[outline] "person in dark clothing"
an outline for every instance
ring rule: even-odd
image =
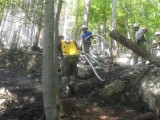
[[[58,36],[58,56],[61,60],[63,57],[63,55],[61,47],[61,41],[64,40],[64,36],[62,35],[60,36]]]

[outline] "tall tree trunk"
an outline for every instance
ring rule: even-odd
[[[14,31],[12,38],[12,41],[10,45],[10,50],[13,50],[15,46],[16,42],[16,39],[17,31]]]
[[[35,46],[37,45],[38,47],[38,41],[36,39],[38,39],[38,33],[37,34],[35,33],[36,29],[36,25],[34,21],[36,20],[36,9],[38,9],[37,6],[38,0],[30,0],[29,3],[29,10],[32,11],[30,20],[30,24],[31,28],[30,26],[30,32],[29,36],[30,46],[34,47]],[[33,4],[36,8],[33,9]],[[34,40],[34,37],[33,36],[35,35],[36,36]],[[38,28],[38,32],[39,32],[39,30],[40,28]],[[38,17],[38,22],[39,22],[39,18]],[[41,27],[39,25],[38,25],[38,27]],[[38,23],[36,23],[38,24],[40,23]]]
[[[56,106],[56,102],[57,90],[55,89],[57,85],[54,79],[54,71],[53,50],[54,31],[54,0],[46,0],[45,3],[45,24],[44,33],[43,54],[43,69],[42,82],[43,92],[44,108],[45,112],[46,120],[58,120],[57,110]]]
[[[102,50],[101,41],[101,37],[98,37],[97,46],[98,53],[100,53]],[[99,22],[97,29],[98,35],[101,35],[101,27],[100,29],[101,24]]]
[[[41,29],[41,23],[40,21],[37,25],[37,31],[35,35],[35,40],[33,44],[33,47],[38,47],[39,39],[39,38],[41,31],[42,27]]]
[[[106,18],[103,24],[103,36],[105,39],[106,40],[107,40],[106,38],[107,30],[106,20],[107,20]],[[108,48],[108,45],[107,41],[105,41],[104,44],[104,50]],[[107,44],[107,45],[106,46],[106,44]]]
[[[16,34],[16,42],[14,48],[15,49],[19,48],[20,44],[20,37],[22,28],[23,27],[19,26]]]
[[[68,3],[66,3],[66,7],[65,20],[64,27],[63,34],[66,39],[68,33],[67,32],[68,23],[69,9],[70,0],[65,1]]]
[[[79,10],[79,0],[77,0],[76,5],[76,14],[75,23],[75,27],[74,38],[76,42],[77,44],[78,42],[77,38],[78,30],[78,18],[79,14],[78,16]]]
[[[84,0],[84,7],[83,20],[82,24],[84,25],[88,25],[88,16],[90,3],[90,0]]]
[[[55,68],[54,66],[55,73],[54,71],[55,75],[55,77],[54,75],[55,79],[58,79],[58,45],[59,41],[57,40],[59,40],[58,35],[59,37],[59,20],[62,6],[62,0],[58,0],[58,4],[56,16],[55,23],[55,33],[54,48],[54,60]]]
[[[43,0],[41,1],[36,1],[36,5],[37,7],[35,8],[39,9],[37,8],[41,9],[37,12],[38,11],[33,11],[36,12],[37,15],[36,16],[37,22],[35,23],[37,26],[37,31],[35,36],[35,40],[33,44],[33,48],[37,48],[38,51],[39,49],[39,45],[38,47],[40,36],[40,35],[42,28],[42,15],[39,13],[42,13],[42,11],[44,8],[44,6],[42,5],[39,7],[38,8],[38,4],[43,4]]]
[[[55,39],[53,43],[54,45],[54,79],[56,84],[55,88],[58,96],[59,93],[58,82],[58,66],[59,68],[58,59],[58,48],[59,44],[58,46],[59,40],[58,42],[59,38],[58,35],[59,37],[59,21],[62,5],[62,0],[58,0],[58,4],[56,16],[55,21],[55,27],[54,34],[55,32],[54,36],[55,34]],[[63,114],[63,109],[58,97],[57,98],[57,103],[56,103],[58,107],[57,106],[57,111],[58,115]]]
[[[0,37],[0,48],[2,48],[3,50],[4,45],[2,40],[3,38],[3,32],[5,25],[7,17],[9,14],[9,9],[6,9],[4,12],[4,17],[2,21],[1,20],[0,30],[0,34],[1,32]]]
[[[38,45],[39,43],[40,35],[42,28],[42,21],[39,15],[37,26],[37,32],[35,34],[35,40],[32,47],[32,50],[34,50],[38,51],[40,49]]]
[[[117,10],[116,6],[117,0],[112,0],[112,30],[116,30],[116,8]],[[110,51],[111,57],[111,66],[113,62],[113,52],[117,51],[116,50],[116,46],[117,48],[116,43],[112,38],[111,41],[111,47]]]
[[[129,25],[128,20],[128,18],[125,14],[124,19],[124,21],[127,33],[128,38],[131,39],[130,29],[129,28],[128,23]],[[123,0],[123,4],[124,14],[128,12],[126,6],[125,7],[125,2]]]
[[[20,43],[20,37],[21,29],[22,29],[20,25],[19,27],[15,28],[17,30],[15,30],[13,35],[11,44],[10,49],[10,50],[15,49],[17,49]]]

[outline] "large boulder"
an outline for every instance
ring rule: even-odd
[[[141,92],[143,97],[143,101],[147,103],[150,109],[158,112],[160,109],[160,68],[156,67],[150,71],[149,74],[147,74],[146,78],[145,76],[141,83]]]
[[[122,92],[125,88],[125,85],[123,81],[119,80],[115,80],[115,81],[109,84],[108,84],[100,91],[100,95],[104,97],[111,96],[114,94]]]
[[[90,65],[86,65],[80,62],[77,64],[78,70],[78,77],[84,79],[90,78],[93,74],[93,72]]]

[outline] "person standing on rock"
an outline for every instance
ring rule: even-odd
[[[134,27],[135,35],[135,42],[137,45],[138,46],[144,49],[145,51],[146,49],[146,39],[144,35],[145,35],[145,33],[149,30],[146,28],[141,28],[138,26],[140,25],[135,23],[133,26]],[[133,65],[134,63],[134,65],[138,64],[138,56],[135,52],[133,55],[134,61]],[[142,59],[142,64],[145,65],[146,60],[143,58]]]
[[[93,38],[92,33],[91,31],[88,31],[88,27],[86,25],[82,25],[82,28],[81,28],[83,32],[82,39],[83,44],[82,48],[83,46],[82,50],[83,49],[85,53],[89,53],[89,51],[91,44],[91,37],[93,40],[94,36]]]
[[[63,55],[62,64],[62,71],[61,84],[62,84],[61,86],[63,95],[66,96],[66,95],[68,96],[77,94],[76,93],[76,79],[78,72],[77,64],[78,60],[80,54],[77,48],[77,46],[74,40],[68,39],[66,40],[61,40],[61,50]]]

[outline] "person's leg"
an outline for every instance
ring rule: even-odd
[[[77,57],[73,57],[71,60],[71,74],[69,78],[69,86],[71,94],[74,95],[76,94],[76,82],[77,84],[76,78],[78,73],[77,62],[78,58]]]
[[[63,68],[62,73],[62,75],[68,77],[69,77],[70,73],[70,58],[68,57],[64,57],[63,60],[63,65],[62,70]]]
[[[90,42],[85,42],[84,45],[84,51],[85,53],[89,53],[90,48],[91,44]],[[89,65],[89,64],[86,59],[85,65]]]
[[[78,72],[77,61],[78,63],[78,57],[76,56],[72,58],[71,61],[71,67],[70,65],[71,70],[69,71],[71,71],[71,75],[73,75],[77,76]]]
[[[64,57],[63,60],[62,74],[61,83],[62,89],[62,93],[63,95],[67,95],[68,97],[69,91],[69,82],[70,68],[70,57]]]
[[[84,52],[89,53],[89,49],[91,45],[91,43],[89,42],[85,42],[84,45]]]
[[[140,43],[139,41],[139,46],[145,50],[146,50],[146,46],[145,41],[141,41]],[[146,62],[146,59],[142,57],[141,56],[141,61],[144,66]]]
[[[139,64],[138,63],[138,55],[137,54],[133,52],[133,65]]]

